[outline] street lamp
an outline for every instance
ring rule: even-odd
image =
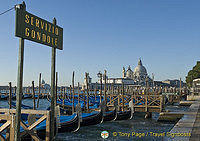
[[[99,79],[100,77],[100,104],[102,100],[101,101],[102,91],[102,74],[99,70],[99,73],[97,75]]]
[[[107,106],[107,98],[106,93],[107,89],[106,84],[107,86],[106,82],[107,76],[106,75],[107,71],[105,69],[104,72],[104,99],[106,103]]]

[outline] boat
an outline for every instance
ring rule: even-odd
[[[124,120],[131,119],[133,114],[132,115],[132,111],[131,110],[127,110],[125,111],[119,111],[117,112],[117,116],[116,120]]]
[[[82,117],[81,126],[86,126],[99,124],[103,122],[103,114],[102,110],[98,111],[93,111],[90,113],[82,113]]]
[[[77,113],[73,113],[75,114],[69,116],[63,115],[59,116],[57,120],[57,124],[58,123],[56,126],[56,121],[55,123],[55,130],[58,126],[58,130],[57,131],[56,130],[54,131],[54,135],[58,131],[58,133],[70,132],[74,132],[78,130],[80,127],[80,122],[79,117]],[[36,130],[37,134],[37,135],[40,139],[45,140],[46,134],[46,120],[45,120],[40,123],[40,124],[36,126],[37,127],[33,129]],[[25,134],[22,138],[22,141],[31,140],[31,136],[29,134]],[[20,131],[21,133],[26,132],[21,126]],[[24,122],[27,124],[28,124],[28,121]],[[40,117],[39,115],[38,117]]]
[[[28,99],[33,97],[32,94],[23,94],[23,99]]]
[[[103,121],[111,121],[116,119],[117,117],[117,112],[115,107],[114,110],[106,111],[103,115]]]
[[[33,109],[33,107],[26,105],[25,105],[21,103],[21,107],[24,109]],[[12,101],[11,102],[11,106],[14,108],[16,108],[16,103]]]
[[[58,99],[57,101],[57,105],[59,105],[61,110],[61,111],[65,111],[65,114],[67,114],[71,115],[72,113],[72,109],[73,103],[66,99],[65,98],[64,103],[62,99]],[[89,102],[89,109],[98,109],[99,105],[100,104],[96,103]],[[83,101],[81,101],[79,102],[81,107],[82,111],[86,108],[87,102],[85,102],[85,105]],[[74,106],[75,108],[78,104],[78,102],[76,99],[74,102]]]
[[[25,105],[21,103],[21,108],[26,109],[33,109],[33,107],[26,105]],[[28,114],[21,114],[21,119],[23,120],[27,120],[28,118]],[[16,103],[12,101],[11,102],[11,106],[16,109]]]
[[[59,117],[58,118],[59,122],[58,120],[58,133],[69,132],[73,132],[77,131],[80,127],[80,123],[79,116],[77,113],[73,113],[75,114],[68,116],[62,115]]]
[[[0,100],[7,100],[9,96],[4,94],[0,94]]]

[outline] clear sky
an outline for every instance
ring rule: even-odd
[[[129,64],[133,70],[135,68],[140,57],[149,74],[155,73],[155,80],[176,79],[182,78],[184,81],[187,73],[196,63],[200,55],[200,0],[26,0],[27,11],[51,22],[54,16],[57,18],[57,24],[64,28],[64,51],[57,50],[56,70],[59,72],[59,85],[68,85],[71,83],[72,71],[75,71],[75,81],[83,83],[84,72],[89,72],[95,82],[97,79],[97,73],[106,69],[109,77],[122,77],[122,67],[128,67]],[[15,30],[15,11],[13,10],[0,17],[0,85],[7,85],[10,80],[16,85],[17,73],[17,67],[19,40],[14,34]],[[43,78],[46,82],[50,82],[51,48],[43,45],[26,40],[25,45],[24,72],[24,85],[31,85],[31,80],[38,82],[39,73],[41,72]],[[12,7],[16,4],[22,2],[19,0],[1,0],[0,9],[0,13]]]

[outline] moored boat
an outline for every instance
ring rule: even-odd
[[[94,111],[90,113],[82,113],[82,117],[81,126],[83,126],[94,125],[99,124],[103,122],[103,114],[102,110],[98,111]]]
[[[103,121],[111,121],[116,119],[117,117],[117,112],[115,107],[114,110],[106,111],[103,115]]]
[[[77,113],[73,113],[75,114],[68,116],[62,115],[59,117],[58,130],[59,133],[68,132],[73,132],[77,131],[80,127],[79,115]]]
[[[131,110],[128,110],[124,111],[119,111],[117,112],[117,116],[116,120],[124,120],[131,119],[132,118],[132,114]]]

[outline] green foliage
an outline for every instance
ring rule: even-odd
[[[192,87],[192,83],[194,79],[199,78],[200,78],[200,61],[197,61],[197,63],[193,68],[193,69],[189,71],[187,76],[186,77],[186,82],[188,86],[188,87]]]

